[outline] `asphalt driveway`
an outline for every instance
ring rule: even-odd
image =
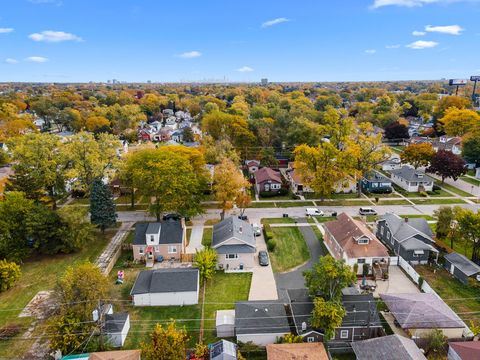
[[[302,288],[305,287],[303,275],[303,271],[310,269],[314,263],[318,262],[319,257],[326,255],[324,254],[321,244],[311,227],[312,226],[298,226],[306,242],[310,252],[310,259],[306,264],[292,271],[284,273],[276,273],[275,276],[278,294],[279,299],[286,298],[286,290]],[[307,219],[303,218],[299,218],[297,223],[306,223]]]

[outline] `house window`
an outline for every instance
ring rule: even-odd
[[[340,334],[340,338],[343,339],[348,339],[349,335],[349,331],[347,330],[341,330]]]
[[[367,238],[362,238],[357,240],[358,244],[367,244],[369,243],[369,239]]]
[[[226,254],[225,256],[227,260],[237,259],[238,258],[238,254]]]
[[[168,249],[168,253],[177,253],[177,247],[175,246],[169,246]]]
[[[413,255],[415,257],[419,257],[424,255],[424,251],[422,250],[414,250]]]
[[[357,263],[360,264],[364,264],[366,260],[363,258],[359,258],[361,259],[357,259]]]
[[[144,253],[144,249],[143,248],[139,248],[139,254],[143,254]]]
[[[315,339],[313,338],[315,337],[307,337],[307,342],[309,343],[313,343]]]
[[[382,235],[383,237],[384,231],[384,227],[382,226],[380,226],[380,235]]]

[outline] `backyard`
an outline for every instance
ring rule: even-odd
[[[416,266],[415,269],[428,283],[447,304],[465,321],[468,326],[471,320],[473,320],[478,324],[480,321],[480,314],[478,310],[480,309],[480,288],[477,287],[467,286],[457,280],[443,268],[434,270],[436,268],[426,265]]]
[[[307,245],[298,227],[272,227],[271,232],[276,245],[273,251],[270,251],[270,256],[272,267],[274,272],[284,272],[302,264],[308,260],[310,256]]]

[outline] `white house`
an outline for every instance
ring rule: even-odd
[[[161,306],[184,305],[193,305],[198,304],[199,288],[199,272],[197,268],[169,268],[167,269],[150,270],[140,272],[135,282],[130,294],[135,306]]]
[[[434,180],[428,176],[424,173],[409,166],[404,166],[399,169],[390,171],[391,179],[394,183],[408,192],[433,191]]]

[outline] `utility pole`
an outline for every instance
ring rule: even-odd
[[[103,304],[102,300],[98,300],[98,317],[97,324],[99,331],[100,348],[103,350],[104,348],[103,337],[104,317],[103,311],[102,306],[103,308]]]
[[[475,104],[476,99],[475,92],[476,94],[477,81],[480,81],[480,76],[472,76],[471,75],[470,80],[474,82],[474,85],[472,95],[472,100]]]

